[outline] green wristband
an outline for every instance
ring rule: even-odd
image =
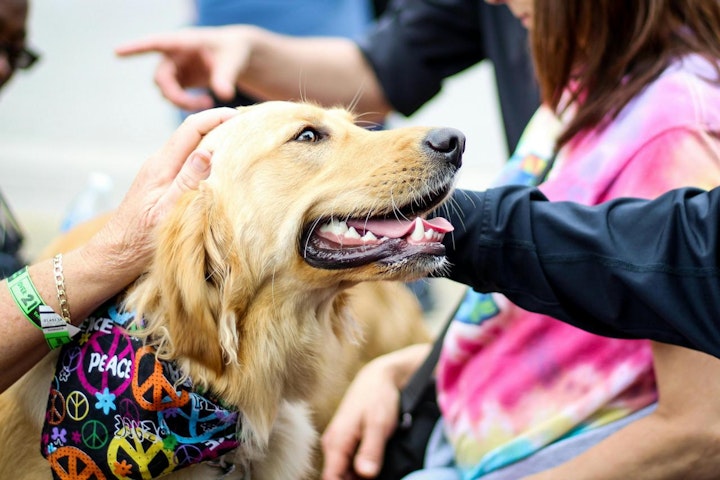
[[[15,302],[28,320],[39,329],[42,330],[40,316],[38,309],[39,306],[45,304],[34,285],[29,275],[28,267],[26,266],[9,277],[7,281],[9,290]]]

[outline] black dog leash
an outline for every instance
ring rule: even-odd
[[[400,423],[398,428],[404,429],[409,428],[412,423],[412,413],[416,408],[423,397],[423,394],[433,377],[434,370],[439,358],[444,338],[464,298],[464,295],[445,323],[442,329],[434,342],[431,350],[421,365],[414,373],[406,385],[400,392]]]

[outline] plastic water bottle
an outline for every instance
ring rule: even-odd
[[[111,202],[111,196],[114,186],[112,178],[107,174],[98,172],[94,172],[89,175],[85,186],[81,192],[71,201],[66,214],[61,224],[60,229],[63,233],[67,231],[77,224],[90,219],[108,210],[112,207]]]

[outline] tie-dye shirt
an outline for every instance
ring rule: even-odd
[[[456,451],[456,461],[465,478],[476,478],[528,456],[555,441],[616,420],[657,401],[650,345],[647,341],[612,339],[593,335],[545,316],[524,311],[499,295],[485,295],[470,291],[447,334],[438,367],[438,394],[448,436]],[[568,200],[594,205],[619,196],[653,198],[670,189],[690,185],[709,188],[720,184],[720,86],[705,80],[717,78],[713,65],[693,54],[675,62],[659,78],[639,93],[606,128],[587,131],[562,148],[546,182],[540,188],[552,200]],[[558,132],[559,121],[542,107],[531,121],[500,182],[528,183],[550,155],[553,136]]]

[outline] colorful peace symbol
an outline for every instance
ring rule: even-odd
[[[133,395],[141,408],[151,411],[160,411],[165,409],[181,407],[189,401],[189,393],[185,390],[178,392],[163,373],[163,366],[156,358],[154,349],[148,345],[137,350],[136,354],[132,384]]]
[[[106,480],[105,476],[91,457],[78,448],[70,446],[64,446],[58,448],[47,457],[55,476],[61,480]]]
[[[130,460],[136,465],[133,470],[141,473],[143,479],[152,479],[173,471],[177,466],[173,459],[173,451],[165,449],[161,438],[151,433],[137,428],[133,434],[122,436],[114,436],[108,447],[107,458],[110,466],[125,460]]]
[[[72,419],[76,421],[81,421],[87,416],[90,410],[90,405],[86,396],[81,391],[74,391],[69,393],[66,401],[67,415]]]
[[[119,396],[130,386],[132,373],[125,378],[113,375],[111,370],[107,368],[91,367],[91,361],[98,356],[108,359],[115,359],[116,364],[125,363],[133,366],[135,353],[131,340],[120,328],[113,328],[110,333],[98,332],[93,333],[89,340],[82,348],[80,356],[80,362],[81,368],[78,369],[78,378],[84,389],[91,395],[102,392],[107,388],[109,393]],[[90,371],[94,374],[89,375]]]
[[[76,346],[71,348],[69,347],[63,350],[62,357],[60,360],[60,364],[63,370],[67,370],[68,372],[72,372],[76,370],[80,365],[79,359],[81,352],[80,347]]]
[[[46,414],[47,416],[47,422],[51,425],[58,425],[65,419],[66,411],[65,399],[60,391],[52,388],[50,393],[49,402]]]
[[[139,422],[141,418],[140,410],[138,406],[132,398],[125,397],[119,400],[118,407],[118,413],[124,418],[137,422]]]
[[[173,433],[180,443],[194,443],[206,441],[214,437],[235,434],[237,415],[233,413],[225,417],[219,416],[223,413],[229,413],[220,409],[210,401],[193,392],[190,396],[191,403],[183,408],[174,409],[169,412],[158,412],[159,426],[167,429]]]
[[[174,459],[177,464],[186,466],[189,465],[193,465],[202,461],[203,461],[203,451],[198,447],[194,445],[180,445],[176,450],[174,454]]]
[[[106,445],[109,439],[109,433],[107,427],[102,422],[95,420],[91,420],[84,424],[81,431],[83,443],[89,448],[94,449],[98,449]]]

